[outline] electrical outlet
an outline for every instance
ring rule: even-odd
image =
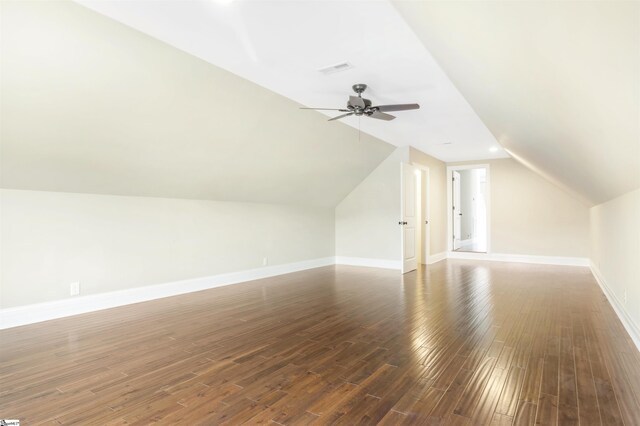
[[[268,257],[264,257],[263,260],[263,266],[267,266],[268,264]]]
[[[76,296],[80,294],[80,282],[74,282],[70,283],[70,296]]]

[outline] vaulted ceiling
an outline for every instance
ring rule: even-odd
[[[395,148],[391,145],[339,122],[327,123],[325,116],[315,112],[300,111],[297,103],[72,2],[26,2],[2,2],[1,143],[2,187],[18,189],[296,204],[330,207],[338,203]]]
[[[591,203],[597,204],[640,187],[640,1],[394,1],[394,5],[501,144],[518,160]]]
[[[594,205],[640,186],[640,2],[489,1],[295,1],[203,0],[125,1],[78,0],[80,4],[68,2],[2,2],[2,186],[12,188],[334,206],[396,146],[411,145],[446,162],[510,156]],[[421,110],[403,112],[392,122],[353,118],[328,124],[324,114],[298,110],[299,106],[343,107],[353,83],[369,83],[366,95],[376,103],[420,102]],[[347,60],[353,68],[324,76],[318,69]]]
[[[411,145],[444,161],[461,161],[482,158],[499,158],[507,156],[488,130],[389,1],[261,0],[164,0],[160,1],[134,0],[120,1],[76,0],[81,4],[234,73],[306,106],[344,109],[353,84],[364,83],[370,85],[364,95],[376,104],[420,103],[420,110],[398,112],[393,122],[353,117],[342,119],[344,123],[397,146]],[[347,61],[353,68],[325,75],[320,70],[329,66]],[[291,114],[293,119],[308,111]],[[336,112],[328,112],[327,116],[336,116]]]

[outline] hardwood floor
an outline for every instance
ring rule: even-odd
[[[448,260],[402,277],[396,271],[342,266],[322,268],[68,318],[0,331],[0,418],[21,418],[23,424],[225,424],[433,424],[474,425],[545,424],[578,425],[615,424],[640,425],[640,356],[587,268]]]

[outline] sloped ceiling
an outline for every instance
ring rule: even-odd
[[[543,175],[572,190],[591,203],[598,204],[640,187],[640,1],[394,1],[394,5],[497,139],[514,157]]]
[[[340,121],[397,146],[413,146],[444,161],[460,161],[484,158],[503,158],[508,156],[499,146],[492,135],[389,1],[253,0],[166,0],[158,1],[136,0],[119,1],[101,0],[75,0],[85,6],[306,106],[336,108],[344,107],[355,83],[364,83],[370,85],[364,95],[376,104],[420,103],[421,109],[397,113],[394,122],[348,117]],[[339,72],[325,74],[318,70],[346,61],[353,67]],[[326,115],[337,116],[333,110]]]
[[[393,146],[339,122],[327,124],[325,116],[315,112],[300,113],[299,104],[74,3],[72,2],[2,2],[2,134],[2,188],[56,191],[334,206],[393,150]]]

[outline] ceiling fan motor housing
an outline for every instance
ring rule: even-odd
[[[366,84],[356,84],[352,86],[352,88],[359,96],[366,90],[367,86]]]
[[[363,98],[361,98],[364,103],[364,108],[358,105],[353,105],[349,103],[347,103],[347,108],[355,114],[355,115],[359,116],[363,114],[370,114],[374,110],[371,108],[372,104],[371,100]]]

